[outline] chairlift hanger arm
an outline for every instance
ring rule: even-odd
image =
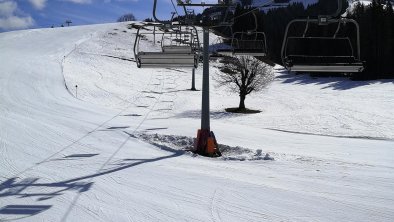
[[[183,5],[182,7],[184,11],[186,17],[188,14],[188,12],[186,6]],[[179,4],[176,5],[181,6]],[[170,0],[172,1],[174,0]]]
[[[330,20],[334,18],[341,18],[341,14],[343,6],[342,0],[337,0],[337,9],[335,13],[327,15],[320,15],[317,17],[323,19],[327,20]],[[322,22],[321,22],[322,24],[324,23]]]
[[[171,19],[172,22],[173,20],[174,15],[177,14],[179,17],[179,14],[177,10],[173,1],[174,0],[171,0],[172,5],[175,11],[175,14],[173,14],[172,18]]]
[[[337,3],[337,11],[333,14],[328,16],[334,17],[332,18],[336,18],[340,17],[340,14],[342,10],[343,4],[342,5],[342,0],[338,0]]]
[[[258,28],[258,19],[256,14],[254,10],[252,13],[252,14],[254,18],[255,24],[255,26],[253,30],[249,30],[252,32],[256,32]]]
[[[137,52],[139,49],[138,45],[139,47],[140,32],[140,31],[143,26],[142,26],[137,30],[136,37],[134,43],[133,51],[134,53],[134,58],[137,58]]]
[[[171,21],[163,21],[157,18],[156,13],[157,4],[157,0],[154,0],[153,7],[153,17],[157,23],[158,22],[164,24],[171,24]]]

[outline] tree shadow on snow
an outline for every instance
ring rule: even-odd
[[[64,157],[64,159],[77,159],[84,158],[88,158],[99,155],[100,154],[94,153],[96,154],[75,154],[69,155]]]
[[[116,126],[112,127],[109,127],[106,129],[111,130],[122,129],[126,129],[130,127],[128,126]]]
[[[53,160],[48,160],[48,162],[51,161],[59,161],[76,160],[80,160],[93,157],[99,155],[99,153],[76,153],[78,154],[73,154],[65,156],[61,158],[51,159]]]

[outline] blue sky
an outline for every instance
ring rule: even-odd
[[[53,26],[59,26],[69,19],[74,23],[71,25],[80,25],[102,23],[114,22],[122,15],[128,13],[132,13],[140,20],[152,17],[153,0],[0,0],[0,31],[6,31],[33,28],[44,28]],[[170,0],[158,0],[158,15],[163,18],[168,18],[169,14],[174,10]]]

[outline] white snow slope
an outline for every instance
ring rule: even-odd
[[[223,112],[224,108],[238,105],[238,96],[216,87],[214,79],[217,63],[211,62],[211,125],[220,143],[248,148],[250,152],[235,150],[232,157],[214,159],[196,156],[181,150],[196,133],[200,123],[199,117],[201,91],[189,92],[191,70],[171,69],[137,69],[133,61],[132,48],[135,30],[126,29],[125,23],[50,29],[0,33],[0,221],[252,221],[394,221],[394,86],[392,81],[352,82],[341,79],[315,79],[287,74],[277,66],[275,81],[264,91],[248,97],[245,104],[251,108],[262,109],[262,113],[251,115],[235,115]],[[259,160],[252,155],[258,148],[274,157],[274,161]],[[201,66],[197,71],[197,87],[201,88]],[[75,85],[79,85],[76,99]],[[146,48],[153,43],[145,41]]]

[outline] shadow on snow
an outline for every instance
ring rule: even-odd
[[[185,153],[171,149],[167,149],[163,147],[158,147],[161,149],[172,153],[170,155],[162,156],[150,159],[124,159],[122,163],[110,169],[105,169],[95,173],[82,176],[57,182],[39,182],[40,178],[28,178],[20,179],[16,177],[7,179],[0,184],[0,199],[8,197],[27,198],[37,198],[36,201],[41,201],[48,200],[55,197],[63,195],[67,191],[74,191],[80,194],[89,191],[92,187],[94,183],[91,179],[98,177],[107,175],[146,163],[150,163],[176,157]],[[0,208],[0,215],[24,215],[24,217],[36,215],[49,209],[52,205],[8,205]]]
[[[296,75],[283,70],[277,70],[280,75],[275,78],[282,80],[282,83],[292,84],[305,85],[313,84],[316,85],[321,85],[322,87],[321,89],[347,90],[359,87],[377,84],[393,83],[394,85],[394,80],[385,80],[363,81],[353,81],[348,78],[344,77],[313,77],[309,75],[305,74],[300,74]]]

